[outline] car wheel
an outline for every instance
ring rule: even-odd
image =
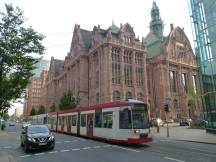
[[[20,146],[23,147],[24,146],[21,140]]]
[[[24,151],[27,153],[29,150],[27,144],[24,144]]]

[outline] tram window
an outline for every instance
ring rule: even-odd
[[[103,127],[106,128],[112,128],[113,121],[113,117],[111,116],[113,116],[112,112],[104,112],[103,115]]]
[[[62,121],[62,117],[59,117],[58,124],[59,125],[61,125]]]
[[[96,110],[95,115],[95,127],[100,128],[102,127],[102,110]]]
[[[86,114],[81,114],[81,127],[86,127]]]
[[[131,115],[131,110],[126,109],[124,110],[119,112],[119,128],[122,129],[131,129],[132,128]]]
[[[72,115],[72,126],[76,126],[77,119],[77,115]]]

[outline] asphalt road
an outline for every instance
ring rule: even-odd
[[[0,133],[0,156],[4,154],[10,156],[11,162],[39,162],[37,161],[46,162],[72,162],[70,161],[79,162],[216,162],[216,145],[204,144],[171,140],[165,140],[155,139],[151,144],[147,145],[132,146],[114,145],[110,143],[107,143],[84,138],[82,138],[55,133],[56,141],[56,146],[54,150],[46,150],[34,151],[27,154],[24,152],[20,146],[20,125],[15,125],[17,126],[7,128],[5,133]],[[1,157],[0,158],[0,162],[2,162]]]

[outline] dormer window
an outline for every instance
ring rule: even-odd
[[[124,36],[124,42],[129,43],[131,43],[131,37],[127,36]]]

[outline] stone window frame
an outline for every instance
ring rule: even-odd
[[[121,70],[121,66],[120,65],[121,62],[120,59],[121,61],[120,56],[120,48],[114,47],[112,47],[112,83],[115,84],[120,84],[121,80],[120,74]]]
[[[177,82],[176,71],[171,69],[169,71],[169,75],[170,87],[170,91],[173,92],[177,92],[177,87],[176,80]]]
[[[113,91],[113,93],[112,100],[115,101],[119,101],[121,99],[121,95],[119,91],[117,90]]]
[[[132,92],[128,91],[127,90],[125,97],[126,95],[126,100],[134,98],[133,97]]]

